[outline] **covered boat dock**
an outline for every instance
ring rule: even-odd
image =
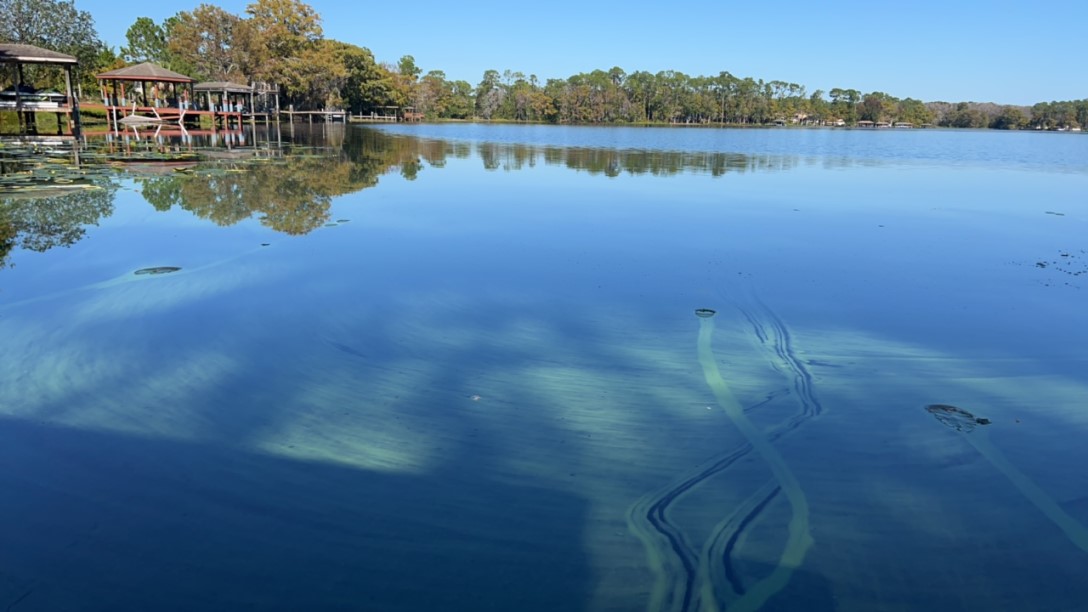
[[[213,125],[220,124],[225,128],[233,121],[240,125],[245,107],[244,99],[247,95],[252,105],[252,87],[224,82],[195,84],[195,79],[149,62],[96,74],[103,103],[103,107],[114,130],[120,130],[122,125],[144,124],[197,122],[202,115],[211,117]]]
[[[78,65],[78,60],[73,56],[30,45],[0,43],[0,66],[10,66],[12,71],[11,86],[0,92],[0,111],[14,111],[18,117],[20,136],[37,134],[36,113],[56,113],[58,134],[62,134],[62,127],[66,122],[71,135],[78,137],[80,132],[79,101],[73,90],[72,70]],[[65,93],[47,88],[38,89],[25,81],[25,65],[54,66],[64,70]]]
[[[225,81],[214,81],[194,84],[193,89],[196,97],[194,101],[198,108],[210,111],[222,116],[226,119],[236,118],[239,122],[243,117],[252,119],[262,115],[267,122],[269,115],[266,109],[258,108],[258,93],[252,86]]]

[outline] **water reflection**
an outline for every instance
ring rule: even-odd
[[[111,212],[113,195],[121,181],[132,180],[142,197],[159,212],[178,208],[225,227],[256,216],[265,226],[290,235],[303,235],[329,222],[333,198],[375,186],[382,174],[393,172],[414,181],[426,167],[445,168],[448,159],[479,159],[485,169],[511,171],[534,168],[541,163],[613,178],[621,174],[667,176],[689,173],[719,177],[731,173],[789,170],[807,162],[805,157],[718,152],[619,149],[424,139],[357,126],[323,125],[315,128],[290,125],[246,130],[172,133],[161,130],[101,134],[73,150],[0,150],[0,238],[4,256],[17,244],[36,251],[80,240],[86,228]],[[85,187],[77,191],[42,191],[48,187]],[[854,162],[843,156],[830,162],[846,166]]]
[[[304,234],[324,224],[329,218],[331,196],[360,189],[368,185],[352,181],[350,164],[316,155],[304,157],[287,158],[277,163],[258,164],[234,161],[211,168],[190,169],[170,175],[136,178],[142,196],[157,210],[166,211],[176,206],[222,226],[232,225],[258,214],[262,223],[279,231],[293,235]]]
[[[34,197],[10,196],[0,198],[0,268],[6,268],[9,254],[16,246],[29,251],[42,252],[58,246],[68,247],[83,238],[88,226],[97,225],[100,220],[112,214],[114,195],[118,186],[115,182],[99,181],[95,184],[77,188],[53,191],[54,195],[46,195],[40,192]]]
[[[405,176],[414,176],[420,169],[419,153],[410,141],[389,138],[376,133],[362,133],[356,138],[344,140],[345,133],[353,134],[341,128],[299,132],[295,142],[276,159],[266,157],[221,159],[215,165],[205,164],[168,175],[136,178],[143,197],[158,210],[163,211],[178,207],[222,226],[232,225],[256,215],[265,226],[290,235],[302,235],[329,222],[332,198],[375,186],[380,175],[398,167]]]
[[[360,133],[331,126],[317,130],[293,130],[289,141],[269,129],[246,136],[231,133],[172,135],[110,133],[73,149],[3,150],[0,154],[0,267],[16,246],[35,251],[73,244],[84,236],[87,228],[112,213],[114,195],[124,181],[131,180],[147,202],[161,212],[177,207],[224,227],[257,216],[264,225],[290,235],[305,234],[329,221],[332,198],[376,185],[380,175],[394,168],[411,177],[422,168],[419,149],[409,140],[390,138],[374,132]],[[440,165],[439,157],[428,154],[427,158]],[[350,132],[357,137],[345,141]]]
[[[613,177],[626,173],[632,175],[672,176],[687,173],[720,176],[733,172],[746,172],[762,170],[787,170],[796,166],[801,158],[794,156],[754,156],[738,153],[667,151],[653,150],[625,150],[567,147],[542,147],[494,143],[477,143],[476,148],[485,168],[490,169],[517,170],[534,167],[539,163]]]
[[[615,177],[623,173],[634,175],[672,176],[682,174],[702,174],[717,176],[738,172],[789,170],[801,164],[804,158],[797,156],[767,155],[751,155],[740,153],[652,150],[554,146],[492,142],[471,142],[418,139],[407,136],[387,136],[375,130],[368,129],[360,132],[363,141],[377,142],[388,138],[413,142],[420,157],[432,166],[443,167],[447,158],[466,159],[477,156],[485,169],[511,171],[534,168],[538,165],[559,166],[596,175]],[[850,160],[843,158],[840,163],[849,165]],[[409,172],[405,177],[414,178],[414,172]]]
[[[7,476],[0,564],[12,569],[0,597],[45,609],[98,608],[160,609],[213,591],[225,610],[240,601],[317,608],[480,610],[485,600],[498,609],[643,610],[657,598],[675,602],[669,609],[742,608],[765,583],[781,589],[767,607],[778,609],[1078,609],[1085,558],[1049,502],[1083,524],[1084,353],[1085,312],[1075,288],[1045,287],[1032,276],[1075,269],[1085,178],[967,168],[952,175],[889,163],[875,171],[817,172],[829,157],[683,153],[541,143],[501,145],[418,138],[350,127],[285,133],[279,148],[208,146],[197,160],[156,161],[156,142],[132,141],[137,154],[104,164],[118,192],[115,215],[86,244],[23,260],[0,276],[0,332],[8,358],[0,375],[0,458]],[[921,408],[936,402],[966,407],[994,421],[971,435],[940,427]],[[302,239],[271,239],[254,217],[304,231],[323,215],[352,223]],[[716,397],[725,385],[752,427],[758,436],[736,427]],[[801,539],[808,519],[816,545],[799,561]],[[713,319],[697,318],[696,307],[717,310]],[[1026,489],[1012,465],[1043,492]],[[302,573],[292,559],[318,560]],[[775,456],[747,443],[773,444]]]

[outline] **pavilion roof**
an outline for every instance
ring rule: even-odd
[[[4,43],[0,45],[0,63],[13,63],[60,64],[78,64],[77,57],[31,45]]]
[[[104,72],[96,75],[96,79],[105,80],[152,81],[191,83],[195,80],[191,77],[172,71],[151,62],[144,63]]]
[[[198,83],[193,86],[193,91],[225,92],[230,93],[252,93],[255,89],[248,85],[241,84],[225,81],[215,81],[211,82],[204,82]]]

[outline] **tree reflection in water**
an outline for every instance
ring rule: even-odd
[[[84,237],[87,226],[97,225],[100,220],[112,214],[116,184],[104,181],[99,184],[85,188],[61,190],[54,195],[39,195],[34,197],[16,196],[0,197],[0,268],[6,267],[9,254],[16,246],[29,251],[43,252],[58,246],[69,247]]]
[[[328,125],[317,129],[290,129],[289,143],[234,148],[194,147],[190,140],[184,152],[197,160],[175,168],[145,151],[125,163],[112,148],[98,153],[97,162],[106,172],[93,173],[97,156],[92,144],[83,153],[82,173],[92,169],[92,189],[4,197],[0,194],[0,268],[14,247],[37,251],[74,243],[83,237],[86,228],[112,213],[112,200],[120,178],[132,178],[145,199],[157,210],[183,209],[225,227],[256,216],[263,225],[290,235],[303,235],[330,222],[332,199],[377,185],[380,175],[395,171],[407,180],[415,180],[426,167],[443,168],[448,158],[465,159],[478,156],[485,169],[510,171],[531,168],[540,164],[555,165],[612,178],[621,174],[667,176],[689,173],[715,176],[758,171],[788,171],[803,163],[799,156],[751,155],[740,153],[618,149],[425,139],[359,126]]]
[[[290,235],[305,234],[329,222],[332,198],[374,186],[379,176],[398,164],[416,163],[414,152],[406,158],[397,156],[403,152],[390,148],[372,150],[372,154],[353,159],[348,148],[308,148],[294,147],[284,152],[283,158],[221,161],[215,165],[201,166],[171,175],[137,178],[143,197],[159,211],[178,207],[223,226],[232,225],[256,215],[265,226]]]

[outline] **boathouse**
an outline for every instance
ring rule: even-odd
[[[151,117],[159,120],[181,122],[184,117],[193,97],[192,85],[195,79],[149,62],[134,65],[97,74],[101,96],[108,119],[116,128],[119,120],[127,115]]]
[[[10,70],[11,85],[0,92],[0,111],[12,111],[18,115],[19,134],[23,136],[36,133],[35,113],[56,113],[58,133],[62,133],[62,124],[67,123],[70,133],[77,138],[80,133],[80,125],[78,97],[74,93],[72,72],[78,65],[78,60],[73,56],[26,44],[0,44],[0,66],[6,71]],[[25,65],[54,66],[64,70],[65,93],[61,93],[48,87],[44,82],[41,88],[25,81]]]
[[[102,73],[97,75],[106,112],[116,130],[121,123],[146,122],[181,123],[198,121],[201,116],[209,116],[213,123],[227,127],[232,121],[240,125],[244,113],[251,112],[253,101],[253,89],[249,86],[226,82],[195,83],[195,79],[150,62],[139,64]]]
[[[252,86],[223,81],[197,83],[192,87],[197,98],[194,102],[198,108],[214,111],[225,112],[252,113],[254,109],[254,90]]]

